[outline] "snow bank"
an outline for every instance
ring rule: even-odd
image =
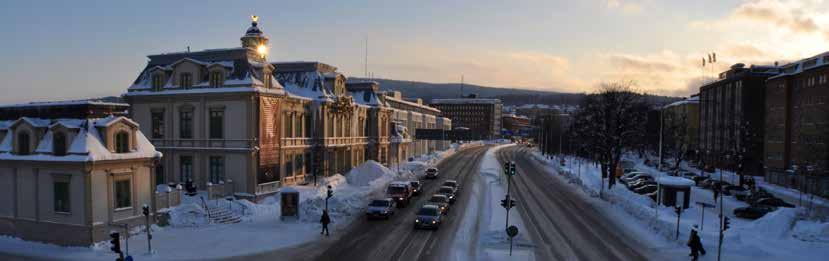
[[[794,225],[798,216],[798,211],[793,208],[781,208],[768,214],[767,214],[761,218],[749,223],[746,226],[735,228],[733,233],[727,233],[734,237],[755,237],[778,238],[784,238]]]
[[[369,186],[371,182],[380,179],[389,179],[394,177],[395,173],[379,163],[373,160],[369,160],[353,169],[346,174],[346,178],[348,183],[353,186]]]
[[[185,203],[170,209],[169,213],[170,217],[170,224],[175,227],[180,226],[188,227],[205,225],[209,223],[205,209],[200,205],[196,203]]]
[[[824,242],[829,243],[829,222],[824,222],[824,223],[813,221],[798,221],[792,230],[793,237],[797,238],[803,241],[816,242]]]

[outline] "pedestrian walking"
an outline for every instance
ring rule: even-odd
[[[698,226],[694,225],[691,231],[690,237],[687,244],[691,251],[692,252],[688,255],[692,257],[692,260],[697,260],[700,254],[705,255],[706,251],[704,249],[702,243],[701,245],[701,240],[696,229],[697,227]]]
[[[327,236],[329,236],[329,230],[328,225],[330,222],[331,221],[328,213],[327,210],[324,210],[320,221],[322,225],[322,230],[320,234],[324,234]]]
[[[716,185],[714,186],[712,186],[712,188],[714,200],[716,202],[717,198],[718,200],[719,195],[720,187]]]

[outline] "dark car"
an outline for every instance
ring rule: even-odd
[[[422,208],[417,212],[414,224],[414,229],[429,228],[438,229],[441,223],[443,218],[440,211],[438,206],[429,204],[420,207]]]
[[[439,207],[440,212],[443,214],[447,214],[450,208],[449,199],[446,195],[438,194],[434,194],[429,200],[427,204],[435,205]]]
[[[692,179],[698,187],[699,186],[700,186],[710,178],[707,176],[696,176],[692,178]]]
[[[382,199],[372,200],[369,204],[366,213],[368,219],[376,218],[380,218],[389,219],[395,212],[396,203],[393,199],[389,198],[384,198],[386,199]]]
[[[738,217],[749,219],[757,219],[762,217],[766,214],[774,211],[775,207],[764,205],[752,205],[754,206],[743,207],[734,209],[733,214]]]
[[[633,191],[638,194],[646,194],[654,192],[656,192],[658,188],[657,185],[653,184],[648,184],[635,189]]]
[[[745,188],[740,186],[732,185],[728,185],[730,186],[724,186],[722,190],[724,195],[728,195],[729,196],[733,195],[746,194],[748,193],[748,189]]]
[[[455,191],[456,195],[457,194],[460,188],[458,182],[455,180],[445,180],[442,186],[447,186],[452,187]]]
[[[629,188],[627,189],[633,190],[644,185],[652,184],[656,184],[655,183],[653,179],[643,178],[644,179],[637,180],[630,183],[629,184],[627,187]]]
[[[438,177],[439,173],[437,168],[431,167],[433,168],[428,168],[425,172],[425,177],[428,179],[435,179]]]
[[[784,201],[778,198],[764,198],[756,201],[755,205],[763,205],[775,207],[779,207],[794,208],[795,206]]]
[[[771,194],[769,193],[764,190],[761,189],[757,191],[749,194],[749,195],[745,197],[745,201],[750,204],[755,204],[758,200],[768,198],[776,198]],[[739,195],[737,198],[740,199]]]
[[[410,185],[412,189],[413,196],[420,195],[421,189],[421,185],[420,181],[412,181],[411,180]]]
[[[450,204],[451,203],[454,203],[456,198],[455,189],[451,187],[447,186],[442,186],[438,189],[437,194],[445,195],[448,199]]]

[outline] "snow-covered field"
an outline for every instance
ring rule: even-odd
[[[417,157],[414,161],[401,164],[399,173],[396,167],[391,170],[374,161],[369,161],[353,169],[345,175],[335,175],[324,179],[320,187],[308,186],[296,186],[288,188],[300,193],[300,216],[298,220],[280,220],[280,201],[276,196],[267,198],[258,203],[242,200],[236,201],[245,206],[233,205],[233,212],[241,216],[242,222],[234,224],[215,224],[208,222],[200,197],[204,193],[191,197],[183,196],[181,205],[169,210],[172,225],[164,227],[152,226],[152,254],[147,254],[147,242],[143,227],[135,228],[129,241],[130,254],[139,260],[196,260],[247,255],[289,247],[320,239],[320,228],[319,219],[325,204],[326,186],[331,184],[335,195],[328,201],[333,230],[343,228],[363,212],[369,200],[383,195],[386,185],[393,180],[406,180],[422,175],[424,170],[465,147],[480,146],[481,142],[461,145],[455,144],[448,150]],[[109,241],[100,242],[88,247],[65,247],[49,244],[25,241],[16,238],[0,236],[0,252],[23,256],[54,258],[69,260],[112,260],[116,255],[109,250]],[[222,199],[207,202],[208,207],[223,206],[229,204]],[[122,239],[122,249],[126,246]]]
[[[504,227],[506,221],[505,209],[500,206],[500,201],[506,193],[506,181],[502,174],[502,168],[495,155],[498,150],[515,144],[506,144],[490,148],[485,154],[480,167],[479,174],[475,184],[469,184],[467,189],[471,189],[470,201],[464,212],[463,220],[456,234],[449,260],[534,260],[533,251],[529,248],[532,244],[525,234],[520,233],[514,240],[513,256],[509,256],[509,239],[506,235]],[[512,210],[510,214],[510,225],[515,225],[519,227],[525,227],[522,219],[517,210]]]
[[[688,249],[685,245],[692,227],[696,225],[701,227],[701,239],[708,254],[700,260],[716,260],[718,236],[718,208],[705,208],[704,222],[702,210],[696,202],[714,203],[712,191],[692,186],[691,207],[683,212],[680,219],[679,238],[675,238],[677,217],[672,207],[657,206],[650,198],[631,192],[620,184],[609,190],[605,188],[602,192],[602,200],[598,200],[601,182],[600,169],[596,165],[567,156],[565,166],[560,166],[557,159],[550,160],[536,153],[535,158],[546,163],[552,175],[558,176],[577,186],[588,195],[597,199],[594,203],[607,208],[609,214],[616,217],[635,231],[637,235],[650,238],[643,241],[662,256],[675,257],[680,260],[687,258]],[[790,209],[782,208],[757,220],[740,219],[733,216],[733,209],[747,205],[743,202],[738,201],[731,196],[725,196],[723,213],[731,219],[731,228],[725,232],[722,254],[724,260],[821,260],[829,254],[829,223],[802,219],[803,209]],[[666,174],[645,165],[639,160],[628,158],[637,163],[636,169],[658,177]],[[657,235],[656,239],[650,235]]]

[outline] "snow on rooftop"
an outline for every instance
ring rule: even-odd
[[[664,106],[663,105],[663,109],[666,108],[682,105],[687,104],[698,104],[699,102],[699,97],[697,96],[693,96],[695,97],[692,97],[677,101]]]
[[[265,88],[257,87],[220,87],[218,88],[204,88],[182,89],[155,91],[150,92],[146,91],[136,92],[128,92],[123,95],[128,96],[146,96],[161,95],[184,94],[195,94],[218,93],[243,93],[247,92],[258,93],[283,94],[285,93],[282,89],[274,88],[269,89]]]
[[[107,102],[96,100],[67,100],[65,101],[60,101],[38,102],[33,102],[18,104],[0,105],[0,108],[12,108],[33,107],[56,106],[81,105],[91,105],[114,106],[130,106],[124,103],[119,103]]]
[[[476,99],[466,98],[458,98],[456,99],[434,99],[432,100],[432,104],[498,104],[502,103],[500,99],[482,99],[474,98]]]
[[[689,179],[684,178],[680,177],[668,176],[660,176],[662,177],[657,177],[655,180],[658,184],[667,186],[682,187],[690,187],[695,185],[695,182]]]
[[[13,154],[11,145],[14,135],[6,135],[0,145],[0,160],[23,160],[46,161],[81,162],[128,159],[153,158],[162,156],[140,131],[134,131],[136,144],[134,150],[126,153],[113,153],[104,144],[105,137],[100,134],[97,128],[103,128],[119,120],[130,120],[126,118],[110,116],[106,118],[76,120],[78,119],[27,119],[27,121],[48,122],[56,121],[51,126],[58,124],[66,126],[78,126],[79,128],[75,134],[73,140],[68,141],[67,155],[63,156],[52,155],[53,149],[53,130],[48,130],[38,143],[34,154],[24,155]]]
[[[811,69],[823,66],[829,65],[829,51],[807,58],[803,59],[781,66],[780,66],[782,73],[776,75],[768,78],[768,79],[772,79],[784,76],[791,75],[795,75],[801,73],[805,70]]]

